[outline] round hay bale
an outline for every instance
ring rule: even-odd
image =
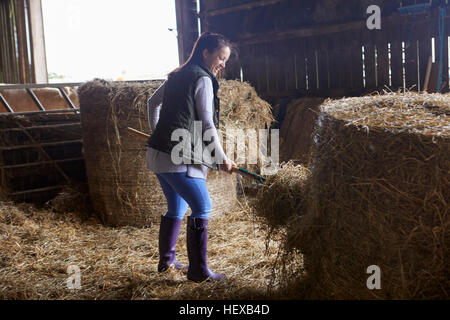
[[[319,106],[324,102],[325,98],[314,98],[309,97],[305,98],[297,99],[289,103],[286,109],[286,114],[280,130],[280,138],[281,142],[280,147],[280,161],[285,161],[294,160],[302,164],[307,165],[310,160],[310,149],[313,141],[312,136],[313,131],[319,112]]]
[[[309,286],[308,297],[344,299],[435,299],[448,298],[450,290],[448,257],[450,238],[449,202],[450,196],[450,97],[439,94],[421,94],[409,92],[378,95],[329,101],[322,105],[315,136],[314,152],[311,167],[311,184],[307,215],[297,218],[298,224],[289,228],[289,245],[299,249],[304,254]],[[381,273],[381,289],[370,290],[366,284],[371,274],[366,271],[372,265],[379,266]]]
[[[144,142],[127,132],[127,127],[132,127],[145,132],[149,132],[148,123],[146,119],[146,101],[162,82],[130,83],[115,83],[96,79],[81,86],[78,90],[80,103],[84,154],[91,200],[94,210],[98,213],[104,224],[115,226],[124,225],[147,226],[156,221],[159,215],[164,213],[165,197],[159,190],[159,183],[155,175],[146,169]]]
[[[220,107],[220,117],[221,125],[219,129],[224,135],[228,126],[231,126],[244,129],[249,128],[259,129],[270,128],[271,123],[274,121],[271,105],[259,97],[256,91],[249,83],[232,80],[220,80],[220,86],[218,96],[221,102]]]
[[[258,148],[257,163],[249,163],[249,134],[246,129],[254,130],[255,138],[258,138],[258,129],[269,129],[275,120],[273,116],[271,105],[259,97],[255,89],[249,83],[232,80],[220,80],[220,86],[218,95],[221,102],[220,111],[220,126],[218,132],[222,137],[224,151],[230,157],[234,156],[234,160],[239,167],[261,174],[262,167],[270,167],[271,163],[269,158],[270,154],[270,150],[267,151],[267,155]],[[227,150],[227,139],[231,141],[236,141],[236,139],[245,139],[245,152],[240,153],[238,150]],[[253,180],[245,179],[240,179],[243,190],[250,192],[254,189]],[[234,149],[238,146],[233,145]],[[270,140],[270,131],[268,138]]]
[[[145,150],[143,141],[128,133],[127,127],[132,127],[144,132],[150,132],[147,119],[146,102],[155,90],[161,85],[161,81],[156,81],[141,83],[112,82],[96,79],[81,86],[78,90],[80,103],[83,134],[83,143],[90,195],[93,207],[105,224],[115,226],[123,225],[146,226],[159,221],[160,215],[165,213],[167,205],[157,178],[152,172],[146,169]],[[221,100],[221,131],[232,123],[239,123],[244,129],[248,126],[260,124],[260,119],[265,119],[265,113],[258,109],[258,105],[254,106],[254,101],[258,102],[256,94],[248,84],[229,83],[221,80],[221,90],[219,96]],[[229,175],[223,172],[209,170],[207,183],[213,206],[213,214],[225,213],[236,205],[236,175]],[[248,118],[258,120],[245,122],[245,113]]]

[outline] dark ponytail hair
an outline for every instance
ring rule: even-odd
[[[227,38],[220,34],[207,32],[203,32],[199,37],[194,44],[192,51],[189,57],[184,64],[170,72],[168,76],[170,78],[173,74],[178,72],[182,70],[186,66],[192,63],[201,64],[203,63],[203,58],[202,54],[205,48],[211,53],[223,47],[229,47],[232,52],[235,50],[232,44]]]

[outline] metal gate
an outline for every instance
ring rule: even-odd
[[[55,84],[0,85],[0,106],[3,106],[6,112],[0,113],[0,167],[1,173],[0,192],[9,199],[18,200],[45,202],[53,197],[68,183],[86,181],[82,148],[82,139],[80,111],[64,90],[64,87],[77,88],[82,83],[63,83]],[[6,99],[1,93],[13,89],[24,89],[34,102],[36,111],[19,112]],[[39,88],[57,88],[68,106],[62,109],[48,110],[33,91]]]

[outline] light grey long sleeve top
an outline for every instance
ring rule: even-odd
[[[195,107],[200,121],[202,121],[202,129],[203,133],[207,130],[211,130],[212,142],[220,164],[226,157],[220,142],[217,131],[214,125],[213,118],[214,106],[213,102],[214,98],[212,81],[209,77],[203,76],[196,82],[194,95],[195,103]],[[177,165],[172,162],[170,154],[149,147],[146,154],[147,168],[155,173],[176,172],[187,172],[188,177],[207,179],[207,166],[200,164],[183,164]],[[160,110],[162,105],[164,94],[164,90],[166,82],[164,82],[154,93],[148,101],[147,106],[149,125],[153,132],[159,119]]]

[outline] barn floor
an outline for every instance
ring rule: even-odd
[[[262,299],[281,298],[277,292],[276,268],[273,267],[278,260],[279,243],[272,239],[266,251],[266,232],[261,224],[255,221],[248,206],[240,204],[235,211],[225,215],[213,217],[210,223],[210,237],[208,255],[209,265],[212,270],[227,274],[229,278],[223,282],[198,284],[188,281],[182,273],[174,272],[160,274],[156,271],[158,260],[157,244],[158,225],[147,228],[121,227],[117,228],[105,227],[94,217],[84,212],[61,212],[61,208],[38,208],[28,204],[15,204],[8,202],[0,202],[0,294],[0,299]],[[80,269],[81,289],[67,289],[68,274],[67,269],[69,265],[77,265]],[[178,243],[178,261],[187,264],[185,240],[185,227],[182,227]],[[242,198],[241,203],[247,203]]]

